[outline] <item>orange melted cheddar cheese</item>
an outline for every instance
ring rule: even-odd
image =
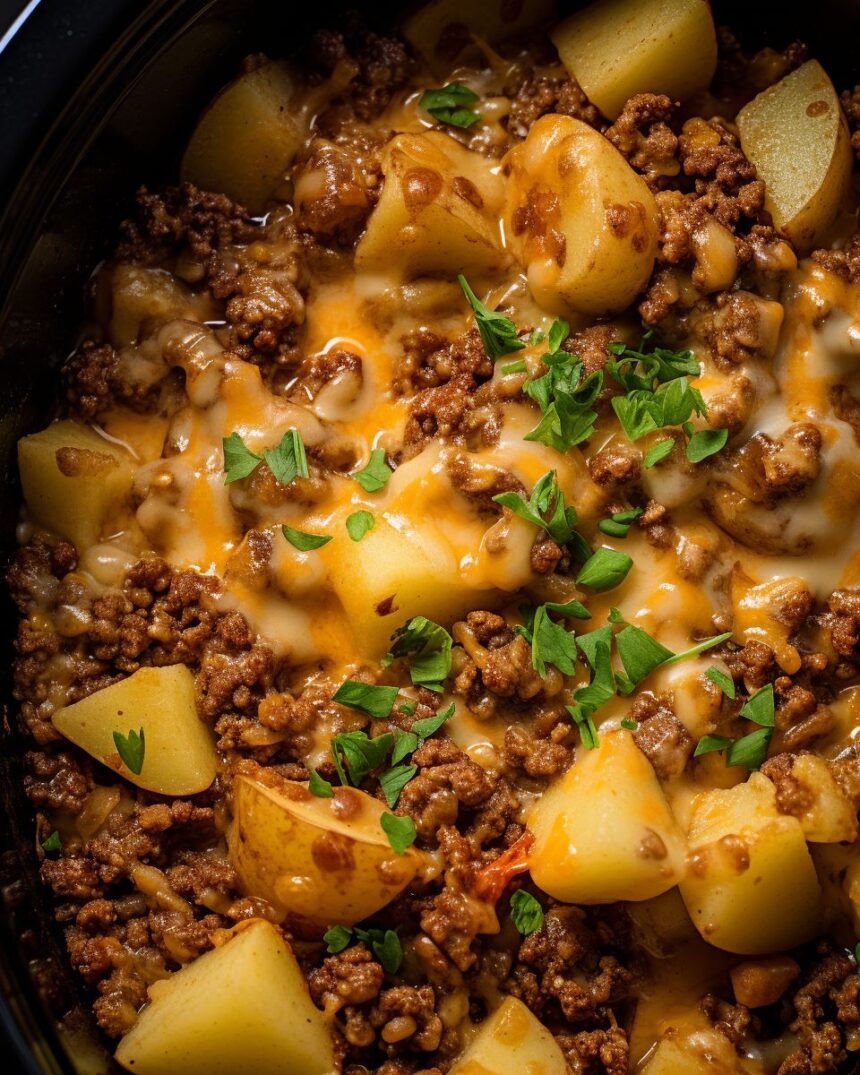
[[[359,95],[364,61],[345,44],[325,80],[257,60],[217,99],[191,140],[183,176],[230,198],[182,188],[126,228],[126,245],[95,274],[92,335],[70,366],[69,407],[53,425],[20,441],[24,544],[74,545],[75,567],[34,595],[24,620],[63,638],[39,679],[43,742],[68,740],[125,783],[110,810],[136,796],[214,795],[218,825],[208,850],[231,880],[179,890],[169,862],[144,860],[128,876],[142,897],[187,917],[220,916],[212,953],[175,956],[116,1056],[141,1075],[172,1070],[239,1073],[230,1045],[189,1052],[204,992],[230,1024],[218,973],[253,985],[258,959],[288,994],[300,980],[295,1053],[297,1075],[361,1069],[425,1070],[501,1075],[512,1047],[533,1075],[585,1071],[592,1053],[576,1028],[595,1034],[605,1072],[769,1073],[811,1071],[812,1033],[789,999],[818,967],[808,942],[827,935],[831,962],[846,981],[860,913],[858,702],[860,615],[860,304],[844,116],[827,75],[765,49],[746,91],[706,92],[716,41],[706,3],[601,1],[552,30],[560,60],[545,61],[545,27],[535,49],[505,44],[494,5],[475,2],[477,38],[445,66],[432,38],[458,14],[447,0],[435,0],[404,29],[415,55],[373,108]],[[797,109],[815,147],[787,195],[755,179],[775,158],[757,116],[787,145]],[[200,578],[194,611],[159,610],[168,584],[140,582],[157,558],[164,578]],[[106,608],[123,600],[146,640],[100,642]],[[263,1019],[256,1075],[268,1075],[289,1035]],[[141,1032],[187,994],[180,1041]],[[354,983],[343,950],[380,971],[366,998]],[[858,1048],[860,1028],[840,1025],[834,1055]],[[417,1007],[401,1010],[380,985],[413,990]],[[175,640],[196,623],[213,625],[199,648]],[[79,668],[90,660],[107,679],[82,687]],[[152,213],[174,220],[175,244],[152,225]],[[58,823],[88,853],[68,812]]]

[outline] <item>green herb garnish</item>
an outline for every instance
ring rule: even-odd
[[[287,541],[300,551],[304,552],[308,551],[312,551],[322,547],[332,540],[332,535],[321,535],[313,534],[301,531],[287,525],[283,524],[281,528],[283,535]]]
[[[62,845],[60,835],[58,830],[54,830],[41,844],[42,849],[48,854],[59,853],[62,849]]]
[[[392,646],[383,659],[384,666],[396,658],[408,656],[410,660],[410,674],[412,683],[441,693],[443,682],[451,671],[451,659],[452,638],[446,629],[422,616],[416,616],[392,634]]]
[[[605,547],[601,547],[588,558],[579,572],[576,579],[577,585],[587,586],[598,592],[603,592],[619,585],[626,577],[633,565],[631,557],[624,553]]]
[[[707,678],[717,686],[725,696],[732,700],[736,698],[736,691],[733,679],[729,675],[713,666],[706,670],[705,674]]]
[[[371,493],[377,492],[383,488],[390,478],[392,472],[385,462],[385,454],[384,449],[372,449],[367,465],[351,475],[366,492]]]
[[[262,461],[262,457],[251,451],[245,444],[242,438],[237,432],[233,432],[229,436],[222,439],[225,476],[225,484],[229,484],[238,480],[248,477]]]
[[[390,845],[396,854],[401,855],[413,844],[417,836],[417,832],[411,818],[387,813],[382,813],[380,820],[380,824],[388,839]]]
[[[337,690],[332,697],[335,702],[368,714],[376,719],[383,719],[390,714],[399,691],[397,686],[379,686],[351,680],[346,680]]]
[[[372,772],[381,767],[394,741],[393,734],[387,733],[372,739],[363,731],[339,733],[332,738],[330,746],[332,755],[341,783],[345,785],[359,786],[363,779]]]
[[[116,731],[113,732],[113,740],[122,761],[133,774],[139,775],[143,767],[145,752],[145,730],[141,727],[138,732],[129,729],[127,737]]]
[[[307,478],[309,474],[305,447],[298,429],[292,428],[285,433],[277,448],[264,452],[264,458],[276,479],[282,484],[287,485],[296,477]]]
[[[659,441],[652,446],[645,454],[643,462],[645,469],[650,469],[670,454],[675,445],[675,439],[670,437]]]
[[[510,898],[510,917],[515,927],[521,935],[527,936],[542,927],[544,917],[543,909],[535,897],[523,889],[518,889]]]
[[[459,275],[458,280],[464,293],[474,312],[476,322],[486,353],[491,360],[495,360],[504,355],[525,347],[526,343],[518,338],[516,326],[511,320],[496,311],[491,311],[477,298],[463,275]]]
[[[329,798],[333,797],[334,791],[332,784],[326,780],[313,768],[309,773],[309,791],[314,795],[318,797]]]
[[[424,92],[419,102],[420,106],[438,121],[461,128],[467,129],[479,121],[480,115],[470,108],[479,98],[476,93],[461,83],[454,82],[437,89],[432,89]]]
[[[345,521],[346,528],[350,538],[355,542],[361,541],[364,536],[373,528],[375,520],[373,514],[366,510],[359,510],[350,514]]]

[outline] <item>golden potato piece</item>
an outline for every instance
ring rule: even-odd
[[[858,823],[856,809],[837,784],[825,759],[813,754],[801,754],[794,757],[790,772],[790,780],[797,785],[801,793],[796,800],[803,803],[801,812],[792,814],[798,818],[807,841],[815,843],[829,843],[852,842],[858,837]]]
[[[99,540],[108,521],[116,518],[131,488],[134,475],[134,463],[129,453],[117,445],[106,440],[92,429],[72,420],[63,420],[39,432],[23,438],[18,442],[18,463],[25,501],[33,517],[38,524],[73,543],[80,551]]]
[[[278,929],[264,920],[255,920],[239,928],[231,938],[167,978],[149,986],[149,1001],[132,1029],[120,1040],[115,1059],[126,1069],[139,1075],[281,1075],[332,1075],[339,1069],[334,1060],[332,1040],[322,1012],[313,1005],[303,974],[291,950]]]
[[[766,205],[776,225],[802,253],[811,250],[834,221],[848,189],[853,161],[848,127],[836,92],[826,73],[817,61],[810,60],[756,97],[739,112],[737,122],[742,148],[766,186]]]
[[[623,311],[648,282],[653,266],[658,236],[656,206],[648,187],[610,142],[586,123],[563,115],[547,115],[533,125],[525,141],[508,152],[503,166],[509,174],[505,213],[505,229],[513,253],[527,271],[529,286],[537,303],[548,311],[565,315],[572,311],[594,316]]]
[[[365,793],[353,788],[336,788],[334,798],[318,798],[309,792],[306,784],[286,781],[279,791],[243,776],[236,781],[233,808],[234,818],[229,837],[230,856],[245,892],[265,899],[283,914],[292,913],[322,926],[359,922],[390,902],[414,877],[422,863],[422,855],[412,847],[400,856],[394,853],[379,822],[386,806]]]
[[[528,859],[533,882],[550,895],[565,902],[588,904],[652,899],[677,884],[685,867],[685,844],[653,769],[626,730],[618,729],[601,733],[597,749],[578,748],[574,764],[537,802],[528,820],[536,839]]]
[[[216,310],[207,293],[195,294],[178,279],[160,269],[120,262],[111,271],[111,286],[112,308],[109,332],[111,342],[117,347],[124,347],[134,343],[139,339],[142,327],[146,321],[160,322],[177,319],[186,319],[204,321],[216,315]]]
[[[260,212],[279,187],[305,135],[305,123],[296,110],[291,111],[294,83],[288,68],[283,63],[267,63],[242,75],[220,92],[198,122],[184,155],[181,168],[182,179],[193,183],[201,188],[226,194],[252,212]]]
[[[690,868],[679,887],[691,918],[703,938],[715,947],[740,954],[764,954],[788,949],[815,936],[820,927],[822,908],[821,889],[799,820],[778,814],[774,786],[764,775],[753,772],[748,781],[726,790],[714,789],[700,793],[694,804],[688,837],[691,854]]]
[[[517,1069],[532,1075],[568,1075],[569,1069],[560,1048],[551,1033],[519,999],[509,996],[481,1025],[476,1036],[466,1050],[450,1069],[450,1075],[508,1075],[515,1059]]]
[[[683,100],[708,86],[715,71],[717,56],[716,36],[708,0],[599,0],[555,27],[550,35],[568,72],[576,79],[590,100],[610,119],[616,119],[628,98],[642,92],[665,94],[675,100]]]
[[[62,735],[139,787],[165,795],[192,795],[211,786],[217,772],[217,756],[211,734],[197,715],[193,674],[184,664],[140,669],[127,678],[57,711],[52,716],[52,724]],[[145,746],[142,770],[139,774],[132,773],[122,761],[113,738],[114,731],[126,737],[130,730],[137,731],[144,729]]]
[[[510,260],[502,248],[499,221],[504,198],[502,180],[493,170],[493,163],[479,154],[466,149],[445,133],[432,130],[421,134],[400,134],[387,144],[382,159],[384,182],[382,193],[356,250],[356,267],[361,271],[385,272],[393,269],[410,277],[436,273],[468,273],[488,274],[503,268]]]
[[[403,35],[421,56],[433,72],[441,77],[447,75],[455,64],[468,53],[477,51],[472,34],[492,43],[516,36],[529,29],[551,21],[556,11],[555,0],[472,0],[466,3],[460,0],[430,0],[405,21],[402,28]]]

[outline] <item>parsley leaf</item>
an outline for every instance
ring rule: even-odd
[[[577,585],[587,586],[598,592],[603,592],[619,585],[626,577],[633,565],[632,559],[628,555],[606,547],[600,547],[588,558],[578,574],[576,580]]]
[[[705,674],[707,678],[717,686],[725,696],[732,700],[737,696],[733,679],[729,675],[717,668],[712,666],[706,670]]]
[[[772,727],[761,727],[749,734],[733,742],[728,748],[726,756],[726,766],[739,766],[752,770],[759,769],[767,757],[768,748],[773,731]]]
[[[709,753],[723,750],[730,746],[732,741],[722,736],[708,735],[699,740],[694,752],[694,758]]]
[[[393,744],[394,738],[392,734],[388,733],[372,739],[363,731],[340,733],[332,738],[330,747],[335,766],[342,784],[358,786],[367,775],[381,766]]]
[[[674,352],[667,348],[657,347],[646,353],[643,349],[653,333],[649,330],[643,337],[638,351],[619,341],[610,343],[607,349],[616,357],[607,363],[607,368],[616,381],[627,391],[640,390],[650,391],[654,389],[655,383],[663,383],[685,376],[698,376],[701,372],[699,362],[691,351]]]
[[[692,433],[686,449],[686,454],[689,461],[693,463],[697,463],[721,450],[726,444],[728,437],[728,429],[704,429]]]
[[[139,775],[143,767],[145,752],[145,730],[141,727],[138,732],[129,729],[127,737],[116,731],[113,732],[113,740],[122,761],[133,774]]]
[[[492,361],[511,352],[526,347],[525,342],[518,338],[515,324],[502,314],[490,310],[477,298],[463,275],[459,275],[458,280],[464,293],[474,312],[476,322],[486,354]]]
[[[394,765],[400,762],[415,750],[416,750],[420,742],[418,735],[410,731],[403,731],[398,729],[394,733],[394,746],[392,751],[391,762]]]
[[[413,764],[407,765],[399,764],[387,769],[379,778],[379,784],[389,808],[395,807],[401,791],[417,772],[417,766]]]
[[[408,700],[398,705],[398,711],[407,715],[411,715],[417,710],[417,702],[412,700]]]
[[[594,432],[597,415],[592,406],[603,387],[603,372],[599,369],[582,380],[584,365],[579,357],[552,347],[557,339],[559,348],[568,332],[567,323],[555,321],[547,339],[551,351],[542,357],[548,372],[538,378],[526,380],[522,390],[537,402],[543,414],[542,421],[523,439],[542,443],[563,452],[589,438]],[[554,333],[557,325],[564,326]]]
[[[225,476],[225,485],[247,477],[252,473],[263,459],[246,447],[242,438],[237,432],[233,432],[229,436],[222,439]]]
[[[773,683],[769,683],[750,697],[740,711],[740,715],[760,725],[773,728],[775,721],[775,708]]]
[[[41,844],[43,850],[48,854],[59,853],[62,849],[62,845],[60,835],[58,830],[54,830]]]
[[[425,740],[435,733],[455,712],[455,704],[451,703],[445,710],[430,717],[415,721],[412,725],[412,732],[418,736],[422,741]]]
[[[374,527],[375,519],[372,513],[366,510],[359,510],[350,514],[345,521],[346,528],[350,538],[355,542],[359,542]]]
[[[335,925],[330,928],[324,933],[323,938],[327,946],[326,951],[331,954],[337,953],[345,949],[349,944],[352,938],[353,930],[349,927],[342,925]]]
[[[546,677],[546,664],[553,664],[565,675],[573,675],[576,650],[574,635],[549,618],[546,605],[541,605],[536,609],[532,628],[532,665],[541,677]]]
[[[555,471],[549,471],[537,481],[527,502],[513,490],[493,496],[493,501],[505,507],[516,515],[546,530],[559,545],[571,545],[573,554],[586,560],[591,554],[591,550],[574,528],[577,521],[577,515],[573,506],[566,506],[555,476]]]
[[[367,465],[351,475],[366,492],[373,493],[382,489],[390,478],[392,472],[385,462],[385,453],[383,449],[378,448],[372,450]]]
[[[264,459],[277,480],[282,484],[287,485],[296,477],[307,478],[309,475],[305,448],[298,429],[292,428],[285,433],[277,448],[264,452]]]
[[[402,945],[396,932],[390,929],[384,930],[374,928],[366,930],[355,926],[354,931],[357,938],[368,946],[387,972],[392,974],[397,972],[401,965],[403,957]]]
[[[637,721],[631,718],[622,718],[620,722],[620,726],[624,729],[634,731],[638,729],[639,725]]]
[[[439,89],[433,89],[423,92],[419,105],[438,121],[465,129],[470,127],[480,119],[480,115],[468,107],[476,102],[479,98],[475,92],[459,82],[452,82]]]
[[[536,931],[542,926],[544,918],[543,908],[534,896],[523,889],[519,889],[510,898],[510,916],[513,923],[520,934],[526,936]]]
[[[388,839],[390,845],[397,855],[403,854],[409,846],[413,844],[417,836],[417,832],[411,818],[387,813],[382,813],[380,820],[380,824]]]
[[[626,537],[632,524],[643,512],[643,508],[634,508],[615,513],[608,519],[601,520],[598,524],[598,529],[609,536],[620,538]]]
[[[311,769],[309,775],[309,791],[317,797],[332,798],[334,793],[332,784],[323,778],[315,769]]]
[[[578,727],[582,744],[589,749],[596,749],[599,744],[599,737],[590,712],[581,705],[566,706],[569,713]]]
[[[332,697],[334,701],[353,709],[366,713],[376,719],[383,719],[390,714],[399,690],[398,686],[379,686],[351,680],[346,680],[337,690]]]
[[[673,664],[706,651],[714,647],[731,638],[731,632],[725,632],[725,633],[705,639],[693,646],[670,657],[666,662],[668,664]]]
[[[591,671],[591,679],[589,685],[578,688],[574,693],[574,706],[567,706],[568,713],[580,727],[581,735],[583,724],[589,733],[593,731],[595,746],[597,741],[593,723],[588,727],[586,719],[616,694],[616,685],[611,663],[612,630],[608,624],[589,632],[578,636],[576,640],[577,646]]]
[[[640,628],[630,625],[620,631],[615,639],[621,663],[630,682],[634,685],[646,677],[656,668],[674,656],[672,652]]]
[[[684,376],[660,385],[653,391],[637,389],[623,396],[612,397],[612,407],[629,438],[634,441],[649,433],[667,426],[680,426],[689,419],[694,412],[699,415],[707,415],[707,407],[699,390],[691,387]]]
[[[670,454],[675,445],[675,439],[670,437],[657,442],[646,452],[643,460],[645,469],[650,469]]]
[[[318,535],[300,531],[285,524],[281,527],[283,535],[287,541],[300,551],[312,551],[322,547],[332,540],[332,535]]]
[[[411,682],[417,686],[423,686],[440,693],[443,682],[450,673],[452,661],[451,652],[453,639],[446,629],[422,616],[416,616],[392,634],[393,644],[383,660],[384,665],[398,657],[409,656]]]

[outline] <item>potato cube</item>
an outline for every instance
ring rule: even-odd
[[[394,269],[410,277],[436,273],[490,274],[504,267],[510,260],[502,248],[499,221],[504,196],[501,178],[493,170],[493,162],[463,147],[446,133],[431,131],[421,134],[401,134],[386,145],[382,160],[384,183],[382,193],[355,252],[357,269],[382,272]]]
[[[729,789],[715,789],[702,792],[694,802],[688,837],[691,854],[690,867],[679,888],[692,920],[703,938],[715,947],[740,954],[765,954],[790,948],[814,937],[820,928],[822,908],[821,889],[799,820],[778,814],[775,789],[771,781],[759,773],[752,773],[748,781]]]
[[[494,1012],[484,1020],[471,1043],[450,1070],[450,1075],[508,1075],[514,1057],[518,1068],[529,1075],[568,1075],[569,1069],[559,1046],[550,1032],[520,1000],[509,995]]]
[[[75,421],[65,420],[53,424],[40,432],[23,438],[18,442],[18,461],[25,502],[37,524],[74,543],[80,552],[99,540],[109,520],[116,520],[131,488],[134,475],[134,463],[128,452],[98,435],[94,430]]]
[[[799,811],[791,811],[799,820],[807,841],[817,843],[853,842],[858,837],[858,823],[856,809],[843,793],[833,776],[826,760],[814,754],[803,754],[793,757],[789,779],[798,785],[802,794],[797,797],[797,801],[803,804]]]
[[[52,724],[62,735],[139,787],[165,795],[191,795],[209,788],[217,773],[217,756],[211,734],[197,715],[194,676],[184,664],[163,667],[142,668],[127,678],[70,705],[58,709],[52,716]],[[136,733],[143,728],[145,745],[142,770],[138,775],[128,769],[119,754],[113,736],[115,731],[126,737],[131,729]]]
[[[848,189],[853,161],[849,132],[838,96],[828,76],[817,61],[810,60],[761,93],[740,111],[737,121],[742,147],[766,186],[766,205],[776,225],[802,253],[811,250],[833,223]]]
[[[135,343],[139,338],[145,321],[162,322],[182,318],[203,321],[216,316],[216,310],[207,293],[195,294],[179,280],[162,270],[121,262],[111,270],[112,308],[109,333],[111,342],[119,348]]]
[[[505,158],[505,169],[509,172],[504,224],[512,252],[526,270],[531,293],[542,308],[566,316],[572,313],[603,315],[624,310],[647,284],[654,262],[658,237],[656,205],[648,186],[607,139],[584,122],[562,115],[548,115],[535,122],[524,142],[514,147]]]
[[[580,745],[573,765],[537,802],[528,821],[536,840],[528,859],[533,882],[550,895],[565,902],[589,904],[652,899],[677,884],[685,867],[685,844],[653,769],[626,730],[618,729],[601,733],[598,747],[590,750]]]
[[[323,1015],[312,1002],[303,973],[279,929],[259,918],[239,927],[231,938],[165,979],[149,986],[149,1001],[132,1029],[120,1041],[115,1058],[124,1068],[139,1075],[282,1075],[287,1069],[291,1075],[333,1075],[339,1069],[334,1060],[332,1039]]]
[[[305,136],[305,124],[299,111],[291,106],[294,89],[294,80],[288,68],[283,63],[266,63],[240,76],[221,91],[201,117],[188,145],[181,166],[182,178],[204,189],[226,194],[254,213],[260,212],[282,183],[286,173]]]
[[[716,35],[709,4],[704,0],[599,0],[555,27],[550,35],[567,70],[578,82],[590,100],[610,119],[617,118],[625,102],[634,94],[645,92],[665,94],[673,99],[682,100],[707,87],[714,73],[717,59]]]

